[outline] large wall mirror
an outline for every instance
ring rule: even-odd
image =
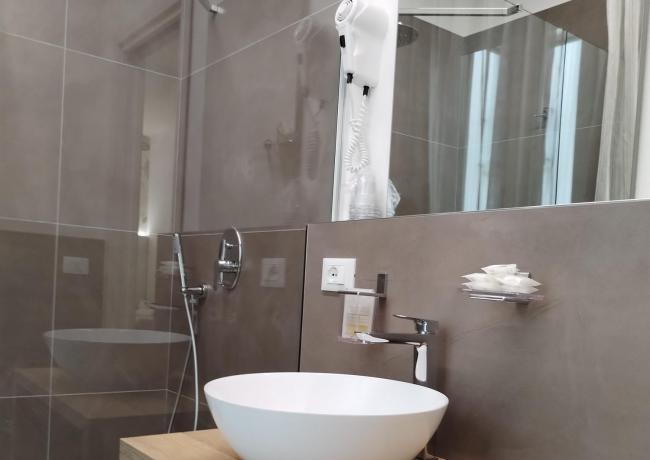
[[[650,105],[650,72],[645,72],[650,2],[643,0],[522,0],[515,3],[502,0],[399,0],[389,177],[401,199],[393,214],[406,215],[628,199],[650,198]]]

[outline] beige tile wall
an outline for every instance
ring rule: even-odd
[[[212,17],[195,1],[192,35],[192,72],[188,78],[187,133],[184,180],[183,231],[216,231],[234,225],[244,228],[302,226],[309,222],[322,222],[330,219],[337,120],[340,52],[333,20],[336,7],[330,1],[224,1],[225,15]]]
[[[650,201],[413,217],[373,221],[310,225],[308,229],[301,364],[302,371],[343,372],[410,380],[413,351],[400,345],[380,346],[349,345],[337,342],[342,314],[342,298],[320,292],[321,262],[324,257],[357,257],[357,286],[373,287],[375,273],[388,272],[388,300],[378,317],[389,331],[409,331],[410,325],[390,316],[396,312],[441,321],[438,388],[450,397],[450,408],[438,433],[438,455],[452,460],[537,460],[556,458],[577,460],[646,459],[650,446],[647,430],[650,420],[648,353],[650,349],[650,231]],[[544,302],[525,306],[471,300],[459,290],[462,275],[496,263],[516,263],[543,283]]]
[[[211,292],[198,308],[199,322],[197,345],[198,353],[200,388],[208,381],[225,376],[255,372],[296,372],[299,367],[302,291],[306,230],[302,228],[266,231],[243,231],[244,257],[243,268],[238,286],[232,292],[221,288]],[[210,234],[183,235],[183,250],[190,285],[213,283],[215,261],[218,256],[221,234]],[[171,354],[169,389],[174,392],[178,391],[185,353]],[[182,298],[176,294],[174,301],[173,331],[184,333],[188,331]],[[193,371],[189,368],[182,391],[188,401],[193,399]],[[191,428],[191,419],[180,415],[176,426],[179,430]],[[211,418],[207,413],[202,425],[213,425]],[[202,391],[199,397],[205,402]]]
[[[400,20],[418,30],[418,40],[397,50],[397,57],[390,176],[402,196],[397,215],[410,215],[463,210],[465,187],[465,169],[469,149],[481,149],[488,158],[490,179],[487,209],[540,205],[544,159],[557,136],[536,117],[549,104],[552,67],[561,25],[570,33],[577,33],[584,28],[586,15],[605,32],[603,2],[599,1],[592,12],[583,0],[574,0],[539,16],[530,16],[463,38],[416,18],[401,15]],[[574,190],[571,199],[572,203],[593,201],[602,116],[607,52],[588,41],[582,41],[579,84],[577,96]],[[469,104],[471,93],[471,54],[479,50],[489,50],[500,56],[492,138],[488,143],[469,145]]]
[[[171,278],[160,273],[158,262],[172,259],[169,238],[159,234],[174,230],[180,123],[181,71],[189,42],[183,40],[189,27],[190,0],[46,0],[0,0],[0,162],[0,273],[0,457],[15,460],[116,459],[118,437],[164,431],[171,411],[167,389],[168,344],[141,349],[109,345],[94,355],[80,377],[51,356],[63,350],[43,335],[52,329],[79,328],[153,329],[168,334]],[[141,353],[144,379],[131,380],[119,363]],[[70,272],[65,262],[70,256],[86,262],[87,274]],[[94,373],[109,375],[108,379],[84,379]],[[107,405],[120,410],[106,412]]]

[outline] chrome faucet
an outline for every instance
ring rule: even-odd
[[[433,389],[436,381],[436,363],[434,357],[436,350],[434,346],[434,341],[439,329],[439,323],[433,320],[429,320],[397,314],[393,317],[413,321],[416,333],[388,333],[384,332],[356,333],[358,339],[367,344],[397,344],[413,346],[414,350],[413,383]],[[429,442],[417,456],[415,460],[443,460],[429,454]]]
[[[414,350],[413,383],[432,388],[435,384],[436,367],[435,363],[434,354],[436,351],[433,343],[439,328],[439,323],[433,320],[429,320],[397,314],[393,317],[413,321],[416,333],[390,333],[384,332],[356,333],[358,339],[367,344],[399,344],[413,346]]]

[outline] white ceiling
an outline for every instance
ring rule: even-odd
[[[530,13],[536,13],[556,6],[571,0],[522,0],[518,1],[510,0],[510,3],[519,4],[525,11],[509,16],[417,16],[422,20],[449,31],[459,36],[464,37],[525,17]],[[480,7],[497,7],[509,4],[504,0],[426,0],[400,0],[400,6],[415,4],[421,5],[425,2],[428,6],[443,7],[467,8]]]

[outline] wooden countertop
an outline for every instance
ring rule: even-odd
[[[120,460],[240,460],[236,453],[232,450],[218,430],[214,429],[194,432],[177,433],[126,438],[120,441]]]
[[[122,439],[120,443],[120,460],[241,460],[231,448],[217,429],[202,431],[156,435],[127,438]],[[438,457],[432,456],[431,460],[445,460]]]

